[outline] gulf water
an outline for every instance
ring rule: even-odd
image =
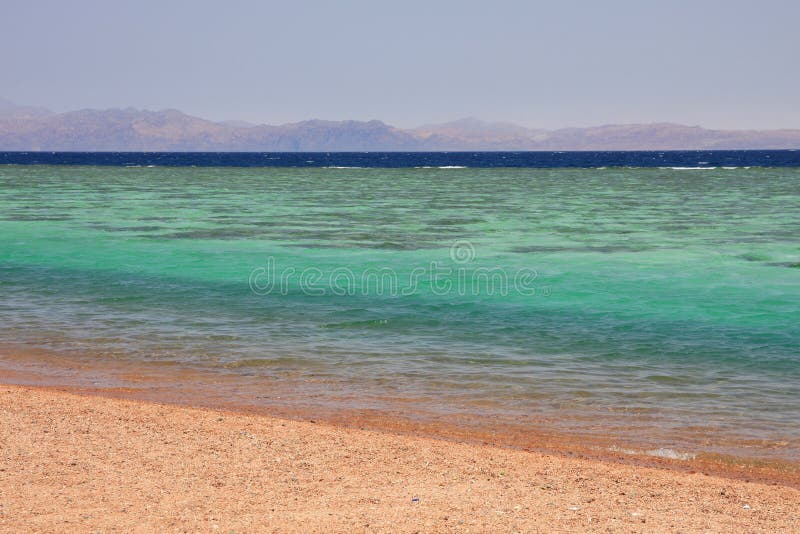
[[[740,449],[755,444],[770,455],[789,459],[800,451],[800,170],[791,164],[796,153],[781,152],[785,166],[751,166],[733,158],[712,169],[713,156],[684,153],[686,164],[664,169],[658,156],[646,167],[593,167],[467,167],[457,158],[426,165],[337,165],[284,167],[159,165],[127,155],[113,165],[0,165],[0,343],[0,364],[10,365],[11,346],[45,351],[62,361],[132,362],[245,377],[252,383],[282,380],[322,384],[313,391],[319,402],[371,408],[378,398],[413,399],[426,409],[445,414],[473,413],[522,421],[540,417],[577,433],[590,422],[624,438],[645,432],[671,439],[670,445],[689,450],[736,442]]]

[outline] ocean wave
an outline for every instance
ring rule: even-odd
[[[695,459],[697,455],[694,453],[686,453],[673,450],[675,449],[666,448],[662,448],[646,450],[640,450],[625,448],[621,448],[616,446],[612,446],[607,449],[612,452],[616,452],[631,455],[643,455],[662,458],[685,461]]]
[[[414,168],[421,169],[465,169],[469,167],[464,166],[460,166],[453,165],[449,166],[419,166]]]
[[[681,170],[713,170],[718,168],[716,167],[687,167],[680,166],[676,167],[659,167],[660,169]]]

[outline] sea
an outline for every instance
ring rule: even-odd
[[[800,459],[800,151],[340,153],[0,153],[0,366],[6,381],[161,392],[177,389],[203,399],[273,409],[384,414],[469,425],[505,422],[533,438],[544,429],[591,442],[678,458],[714,454],[785,460]]]

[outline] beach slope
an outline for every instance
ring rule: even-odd
[[[522,451],[243,414],[82,395],[39,388],[0,385],[0,531],[8,532],[297,531],[545,531],[683,532],[694,531],[739,532],[800,532],[800,489],[669,470]]]

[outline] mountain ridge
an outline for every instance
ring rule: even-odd
[[[214,121],[186,114],[176,109],[153,111],[133,108],[87,109],[57,113],[41,107],[19,106],[0,98],[0,151],[283,151],[440,151],[613,150],[788,149],[800,149],[800,129],[756,130],[718,130],[672,123],[612,124],[582,128],[536,129],[505,122],[488,122],[472,117],[439,124],[431,124],[409,129],[398,128],[378,120],[362,121],[351,120],[337,121],[313,119],[279,125],[255,124],[242,121]]]

